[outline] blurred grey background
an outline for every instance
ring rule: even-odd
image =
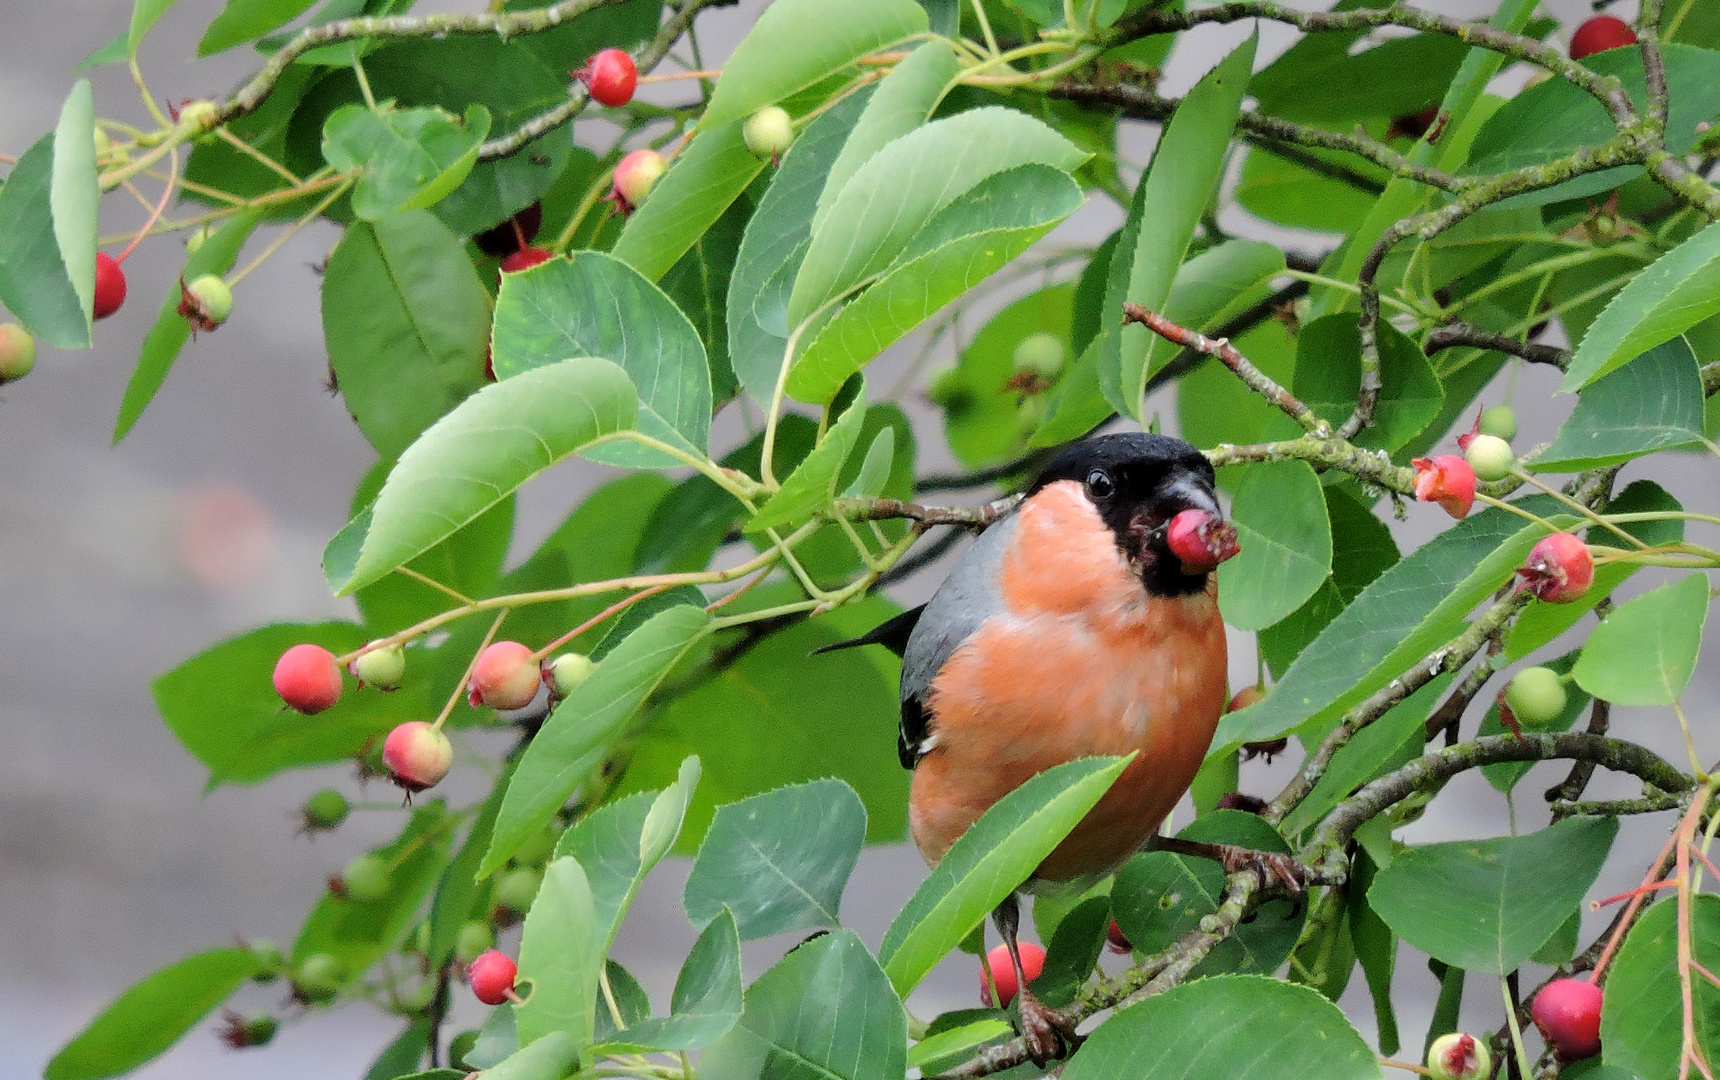
[[[123,445],[109,446],[117,406],[154,308],[182,265],[178,238],[147,242],[128,263],[131,296],[123,312],[98,326],[94,350],[72,354],[44,348],[35,373],[0,393],[0,1077],[37,1077],[45,1061],[125,986],[187,953],[244,935],[288,942],[329,875],[357,851],[394,834],[394,813],[359,813],[335,835],[295,837],[295,807],[325,784],[358,794],[348,769],[334,768],[201,795],[204,773],[158,720],[148,689],[152,678],[217,641],[266,621],[349,616],[348,604],[330,599],[317,565],[323,543],[344,523],[349,494],[374,457],[323,382],[325,365],[314,264],[338,238],[332,225],[309,227],[242,284],[231,324],[187,347],[156,401]],[[0,9],[0,149],[16,156],[54,123],[75,63],[128,26],[130,4],[119,0],[8,1]],[[237,1055],[218,1044],[210,1021],[138,1075],[150,1078],[359,1076],[400,1023],[366,1006],[348,1006],[284,1028],[272,1048]],[[194,63],[195,43],[221,0],[181,0],[150,36],[142,60],[156,93],[174,99],[219,95],[240,80],[255,59],[242,49]],[[693,933],[678,908],[686,861],[669,861],[648,883],[616,950],[662,1006]],[[872,944],[924,873],[910,847],[869,849],[849,887],[844,916]],[[1506,803],[1474,774],[1459,781],[1408,839],[1498,835],[1509,827]],[[528,552],[605,470],[575,462],[533,483],[522,497],[515,555]],[[1239,25],[1190,34],[1170,60],[1166,89],[1179,94],[1249,29]],[[1516,390],[1526,446],[1548,437],[1569,405],[1542,371],[1525,371]],[[1664,817],[1627,823],[1600,889],[1633,886],[1669,821]],[[1435,987],[1420,958],[1404,951],[1397,980],[1410,1002],[1400,1013],[1407,1058],[1418,1054]],[[948,960],[910,1002],[919,1016],[977,1003],[972,961]],[[1713,500],[1714,463],[1672,459],[1626,471],[1661,479],[1689,504]],[[725,57],[763,4],[752,0],[699,16],[707,63]],[[1618,710],[1613,727],[1684,761],[1675,723],[1666,710]],[[1712,730],[1720,667],[1712,649],[1686,700],[1704,755],[1720,749]],[[1117,206],[1098,197],[1046,242],[1095,243],[1122,221]],[[143,111],[122,68],[94,72],[99,115],[140,122]],[[1472,979],[1464,1017],[1476,1029],[1500,1022],[1498,989]],[[1444,516],[1424,507],[1393,528],[1406,549],[1444,525]],[[122,192],[104,202],[103,234],[135,227],[142,213]],[[1246,768],[1244,788],[1269,795],[1288,778],[1291,761]],[[1131,181],[1150,156],[1152,132],[1131,126],[1122,146]],[[1365,990],[1356,978],[1343,1003],[1366,1035],[1374,1029]],[[756,977],[787,945],[773,940],[748,947],[747,978]],[[914,337],[882,359],[886,387],[920,349]],[[1568,30],[1589,13],[1589,0],[1545,0]],[[244,1008],[278,1008],[280,985],[241,990]],[[1535,793],[1517,807],[1517,828],[1535,830],[1547,820]],[[1232,671],[1253,681],[1252,640],[1233,641]],[[950,467],[934,434],[922,440],[922,472]],[[1262,64],[1294,39],[1282,26],[1263,29]],[[1459,15],[1491,9],[1485,0],[1442,0],[1428,6]],[[911,391],[903,404],[935,434],[939,420]],[[927,595],[942,569],[906,583],[903,600]],[[1246,234],[1286,238],[1238,214],[1225,224]],[[455,772],[452,794],[473,798],[477,778]],[[453,1031],[481,1014],[460,994]],[[1539,793],[1540,773],[1519,790]],[[965,319],[964,342],[982,322]],[[1292,237],[1306,251],[1321,238]],[[1629,790],[1599,781],[1594,792]],[[1632,592],[1658,582],[1644,573]]]

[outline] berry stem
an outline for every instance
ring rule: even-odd
[[[1507,979],[1502,977],[1500,982],[1512,1048],[1516,1058],[1520,1076],[1527,1080],[1534,1075],[1523,1044],[1522,1035],[1517,1015],[1517,1006],[1512,997]]]
[[[1521,481],[1537,488],[1596,524],[1606,529],[1638,549],[1647,550],[1650,545],[1599,515],[1594,510],[1562,493],[1519,467],[1512,467],[1511,476]]]
[[[487,633],[476,650],[464,673],[455,686],[451,695],[438,716],[431,726],[431,730],[439,732],[457,703],[465,696],[467,688],[480,657],[493,640],[503,622],[511,611],[510,607],[503,607],[498,613]]]
[[[242,153],[251,157],[295,186],[301,186],[304,181],[282,164],[231,132],[224,125],[215,129],[215,133]]]
[[[241,280],[277,251],[300,230],[320,217],[323,212],[355,183],[355,179],[349,176],[342,179],[319,203],[281,234],[240,270],[226,280],[228,287],[236,286]]]
[[[1645,901],[1650,885],[1659,879],[1660,869],[1672,851],[1678,839],[1676,830],[1668,839],[1658,855],[1653,861],[1638,890],[1616,922],[1615,928],[1611,937],[1587,977],[1592,982],[1599,982],[1628,929],[1633,925],[1636,913]]]
[[[407,566],[403,565],[395,568],[395,572],[418,581],[425,585],[443,593],[463,605],[471,605],[474,601],[451,587]],[[360,653],[367,651],[361,649]]]
[[[116,263],[123,264],[159,220],[174,192],[178,176],[179,156],[176,149],[171,155],[168,176],[160,199],[151,211],[149,217],[127,245],[115,259]]]
[[[550,653],[559,648],[588,630],[640,601],[669,589],[670,585],[657,585],[638,592],[606,608],[532,654],[530,659],[540,662]]]
[[[663,74],[642,75],[637,77],[637,82],[641,84],[645,83],[666,82],[690,78],[705,79],[715,79],[721,76],[721,70],[690,70],[675,73]]]

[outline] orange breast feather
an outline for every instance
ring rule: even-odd
[[[1139,753],[1111,790],[1037,870],[1037,878],[1065,880],[1110,869],[1150,837],[1187,789],[1208,748],[1223,706],[1227,665],[1224,631],[1215,600],[1216,586],[1188,597],[1165,598],[1148,595],[1077,483],[1051,484],[1022,506],[1012,548],[1003,556],[1001,588],[1008,614],[993,618],[954,652],[930,686],[933,744],[915,769],[909,821],[920,852],[933,863],[988,807],[1035,774],[1082,756]]]

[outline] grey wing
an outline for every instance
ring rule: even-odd
[[[1005,610],[998,584],[1002,559],[1018,522],[1013,513],[987,529],[965,553],[922,611],[909,637],[903,659],[900,687],[901,716],[898,751],[903,767],[912,769],[929,747],[934,719],[926,703],[930,684],[954,652],[990,617]]]

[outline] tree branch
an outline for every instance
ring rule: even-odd
[[[1315,438],[1330,438],[1331,427],[1307,406],[1249,362],[1224,338],[1212,339],[1178,325],[1138,304],[1124,303],[1123,308],[1123,324],[1139,323],[1170,342],[1216,358],[1238,376],[1246,385],[1292,418]]]
[[[1442,350],[1455,347],[1472,347],[1501,352],[1535,363],[1546,364],[1564,370],[1568,365],[1571,354],[1569,350],[1520,340],[1514,337],[1481,328],[1469,323],[1458,321],[1437,328],[1430,332],[1424,343],[1423,350],[1429,357]]]

